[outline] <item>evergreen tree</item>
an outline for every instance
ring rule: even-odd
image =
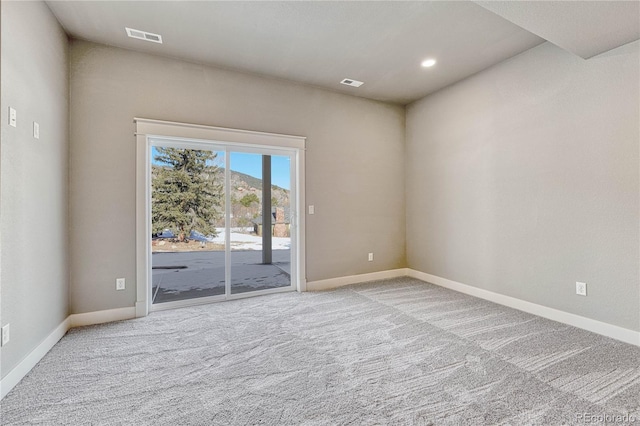
[[[182,240],[187,240],[192,230],[200,232],[205,235],[216,235],[215,222],[223,216],[223,181],[224,177],[221,169],[212,163],[218,154],[212,151],[174,148],[163,148],[157,147],[157,155],[153,158],[157,164],[152,165],[152,233],[162,233],[164,229],[169,229]]]
[[[255,193],[249,193],[251,194],[247,194],[241,198],[239,202],[245,207],[249,207],[254,203],[259,203],[260,201],[258,197]]]

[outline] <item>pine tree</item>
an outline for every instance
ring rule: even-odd
[[[181,240],[188,240],[192,230],[206,235],[216,236],[215,222],[222,217],[224,201],[223,190],[223,181],[224,177],[221,169],[213,163],[218,154],[212,151],[174,148],[164,148],[158,147],[154,159],[156,163],[152,167],[152,233],[161,233],[166,229],[170,230]]]

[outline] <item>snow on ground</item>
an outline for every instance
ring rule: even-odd
[[[262,250],[262,237],[256,235],[231,231],[231,250]],[[272,237],[272,250],[283,250],[290,249],[291,243],[291,239],[282,237]],[[217,236],[211,241],[220,244],[224,244],[226,239],[226,233],[224,228],[217,228]]]

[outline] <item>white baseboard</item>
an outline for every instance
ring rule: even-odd
[[[0,399],[4,398],[31,370],[67,332],[70,328],[135,318],[136,311],[134,307],[130,307],[70,315],[33,350],[15,367],[0,381]]]
[[[635,345],[640,347],[640,332],[613,325],[500,294],[408,268],[399,269],[307,282],[307,291],[322,291],[356,283],[408,276],[456,291],[529,313],[566,324]],[[7,395],[66,333],[70,328],[136,318],[136,307],[130,307],[70,315],[54,330],[30,353],[0,381],[0,399]]]
[[[408,273],[406,268],[401,268],[399,269],[389,270],[371,273],[348,276],[315,281],[308,281],[306,284],[306,291],[320,291],[332,289],[348,285],[362,282],[371,281],[407,276]]]
[[[79,314],[73,314],[69,316],[70,323],[70,327],[76,327],[99,324],[116,321],[136,318],[136,307],[125,307],[127,308],[122,308],[98,311]]]
[[[68,317],[59,325],[32,351],[0,381],[0,399],[4,398],[30,371],[66,333],[70,327],[69,317]]]
[[[606,323],[530,302],[475,287],[426,273],[411,269],[407,269],[408,276],[446,288],[509,307],[532,314],[579,328],[634,345],[640,346],[640,332]]]

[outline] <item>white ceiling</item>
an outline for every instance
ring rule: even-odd
[[[639,39],[640,35],[640,1],[476,1],[476,3],[533,33],[549,41],[566,50],[586,59]]]
[[[48,5],[70,36],[119,47],[314,85],[367,98],[406,104],[540,44],[544,40],[504,18],[482,6],[469,1],[361,2],[261,1],[251,2],[205,1],[47,1]],[[162,34],[164,44],[159,44],[128,38],[124,27]],[[338,84],[344,77],[366,82],[359,89]],[[438,60],[436,66],[426,69],[420,67],[420,62],[429,56]],[[523,13],[517,21],[527,28]],[[615,23],[606,22],[608,26],[616,28]]]

